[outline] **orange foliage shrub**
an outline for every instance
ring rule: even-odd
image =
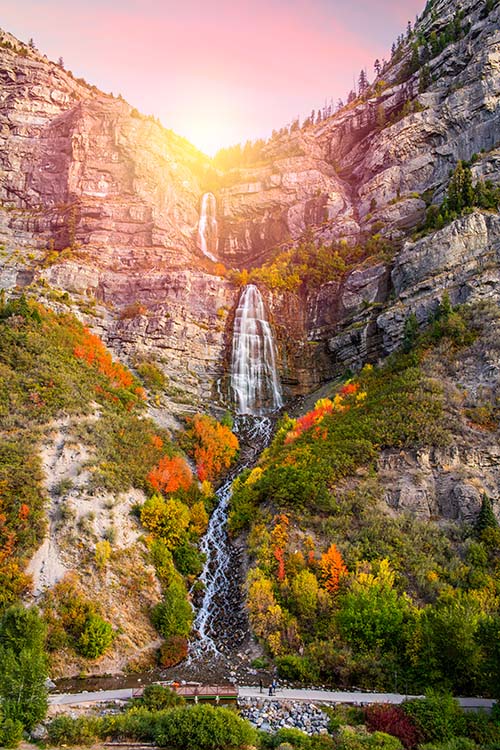
[[[331,593],[335,593],[339,587],[340,580],[348,574],[348,570],[344,562],[341,554],[334,543],[329,548],[327,552],[323,554],[318,564],[320,569],[325,587]]]
[[[350,408],[349,397],[356,396],[355,403],[359,405],[366,397],[366,393],[359,393],[360,386],[359,383],[346,383],[335,396],[333,400],[327,398],[321,399],[315,404],[315,408],[301,417],[295,420],[293,428],[287,434],[285,440],[285,445],[292,442],[305,432],[315,428],[313,433],[316,438],[325,440],[327,437],[327,431],[319,426],[325,416],[335,413],[341,413],[346,411]]]
[[[188,642],[186,638],[181,636],[170,636],[162,646],[160,652],[160,665],[163,667],[169,667],[177,665],[187,657],[188,651]]]
[[[285,550],[288,543],[289,533],[288,534],[289,520],[285,514],[281,514],[275,518],[276,522],[270,536],[270,543],[273,554],[278,564],[277,576],[279,581],[283,581],[285,578]]]
[[[196,461],[197,474],[200,481],[215,480],[225,470],[229,468],[239,449],[239,443],[238,439],[227,426],[221,424],[210,416],[198,414],[188,420],[188,427],[182,439],[187,451]]]
[[[144,389],[135,383],[132,373],[125,367],[118,362],[114,361],[109,351],[99,337],[91,333],[88,329],[84,328],[82,333],[78,335],[79,342],[74,346],[73,351],[74,356],[82,360],[95,369],[109,380],[110,386],[114,389],[123,389],[128,390],[130,395],[141,401],[145,400],[146,396]],[[99,386],[95,389],[114,401],[120,400],[114,393],[107,393]]]
[[[180,456],[163,456],[157,465],[148,475],[148,481],[155,490],[167,494],[176,492],[180,489],[184,490],[188,490],[192,484],[193,478],[191,470],[185,460]],[[153,436],[153,440],[158,436]],[[161,441],[161,437],[156,439]]]

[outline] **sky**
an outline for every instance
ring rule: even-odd
[[[324,104],[325,99],[345,98],[363,67],[372,78],[374,59],[389,57],[391,44],[424,7],[426,0],[210,0],[48,0],[0,0],[0,26],[25,42],[33,38],[38,49],[54,61],[63,56],[65,67],[106,92],[121,93],[129,103],[145,114],[153,114],[167,127],[186,137],[205,153],[213,154],[218,148],[261,137]]]

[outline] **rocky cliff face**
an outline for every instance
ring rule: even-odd
[[[227,267],[255,267],[311,229],[318,240],[358,242],[379,231],[401,247],[392,260],[363,264],[338,282],[331,282],[306,295],[272,294],[267,299],[279,337],[282,375],[290,393],[302,393],[338,373],[386,355],[400,343],[406,318],[413,311],[423,323],[446,289],[454,302],[498,297],[498,215],[476,212],[415,243],[408,236],[421,220],[429,201],[441,202],[450,175],[458,160],[481,154],[473,168],[475,177],[499,181],[500,9],[480,0],[462,2],[461,37],[430,57],[428,86],[420,87],[420,72],[409,75],[412,39],[386,68],[368,97],[320,123],[270,140],[256,166],[219,175],[217,195],[219,233],[218,256]],[[186,142],[118,99],[95,90],[3,32],[0,50],[0,197],[1,285],[7,289],[34,284],[39,294],[51,294],[47,286],[71,293],[81,314],[131,363],[140,356],[158,359],[171,379],[170,399],[185,408],[209,402],[224,379],[231,319],[239,291],[198,248],[197,223],[210,162]],[[449,0],[437,0],[419,21],[413,40],[440,34],[453,19],[457,6]]]

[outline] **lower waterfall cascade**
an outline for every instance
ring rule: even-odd
[[[269,322],[262,296],[257,286],[249,283],[243,290],[236,310],[233,331],[231,367],[231,389],[238,414],[264,415],[277,410],[283,405],[282,390],[277,368],[277,359],[276,346],[271,326]]]

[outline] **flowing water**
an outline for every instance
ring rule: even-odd
[[[241,295],[234,319],[231,370],[231,385],[233,396],[238,414],[263,415],[276,411],[283,405],[282,392],[276,362],[276,347],[271,327],[269,322],[261,293],[255,285],[251,284],[245,287]]]
[[[274,419],[271,415],[283,405],[282,394],[277,367],[276,347],[261,293],[255,285],[247,285],[242,292],[235,316],[232,345],[231,384],[237,412],[236,429],[239,435],[242,451],[239,464],[217,492],[218,503],[210,519],[209,526],[201,544],[201,550],[207,558],[200,579],[205,586],[202,600],[197,609],[194,625],[197,640],[191,644],[189,663],[220,659],[235,652],[248,635],[248,625],[241,592],[243,569],[240,549],[232,543],[228,535],[227,526],[232,484],[236,476],[244,469],[254,465],[263,449],[269,444],[273,433]]]
[[[200,215],[198,227],[198,234],[200,249],[204,255],[213,261],[217,262],[216,254],[218,242],[218,228],[216,214],[217,209],[215,196],[211,193],[205,193],[202,198]]]

